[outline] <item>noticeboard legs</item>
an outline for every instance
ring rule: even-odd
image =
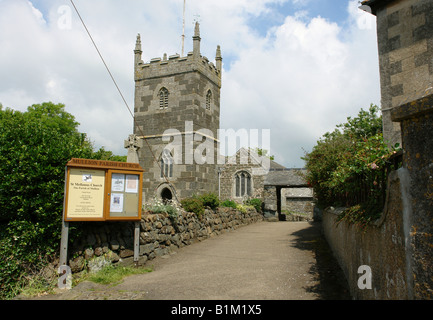
[[[65,221],[63,221],[62,225],[61,238],[60,257],[59,265],[67,265],[67,260],[68,242],[69,222]]]
[[[134,262],[136,266],[138,266],[139,254],[139,245],[140,227],[140,222],[138,221],[135,222],[134,239]]]
[[[61,238],[60,257],[58,272],[59,273],[58,286],[59,289],[72,289],[72,274],[71,270],[69,266],[67,266],[68,244],[69,222],[63,221],[62,224]]]

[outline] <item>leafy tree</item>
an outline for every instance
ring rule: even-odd
[[[61,134],[76,134],[79,123],[75,121],[75,117],[69,113],[64,110],[65,106],[64,104],[54,104],[50,102],[46,102],[41,104],[35,104],[27,108],[27,115],[44,123],[44,125],[57,131]]]
[[[72,157],[97,159],[102,154],[93,152],[92,146],[84,134],[77,131],[78,123],[72,115],[66,112],[64,104],[54,104],[50,102],[29,106],[26,112],[22,112],[0,107],[0,177],[0,246],[0,299],[10,296],[13,286],[34,269],[38,269],[47,257],[57,252],[60,243],[64,190],[65,165]]]
[[[398,150],[398,144],[390,149],[383,140],[382,129],[382,118],[379,114],[379,108],[372,104],[367,112],[363,108],[355,118],[348,117],[347,122],[339,125],[333,132],[324,134],[310,153],[306,153],[305,157],[307,173],[305,178],[312,187],[318,200],[318,207],[337,206],[356,206],[358,210],[349,210],[352,216],[361,212],[358,217],[364,221],[379,217],[382,208],[387,176],[388,158]]]
[[[358,116],[354,118],[350,117],[347,118],[347,122],[336,126],[337,128],[341,128],[343,133],[355,141],[366,139],[370,137],[374,136],[382,132],[382,128],[383,124],[381,115],[379,115],[380,110],[378,106],[371,104],[368,111],[361,109],[358,114]]]
[[[316,146],[313,148],[312,152],[306,154],[303,158],[306,162],[307,175],[306,177],[309,184],[313,189],[319,205],[321,207],[330,206],[336,197],[335,192],[329,186],[332,174],[338,167],[340,159],[344,153],[350,153],[350,140],[347,136],[342,134],[338,129],[333,132],[324,134],[323,138],[319,139]]]
[[[124,156],[114,155],[112,151],[108,151],[103,147],[101,147],[98,151],[94,152],[93,151],[92,157],[93,159],[106,160],[113,161],[126,162],[127,158],[127,156]]]

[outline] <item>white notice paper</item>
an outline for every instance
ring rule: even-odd
[[[113,193],[111,194],[110,207],[110,212],[123,212],[123,208],[124,196],[123,194]]]
[[[130,193],[138,193],[138,180],[139,176],[137,175],[126,175],[126,185],[125,192]]]
[[[112,191],[123,192],[124,190],[124,185],[125,175],[123,174],[112,173],[111,185],[111,189]]]

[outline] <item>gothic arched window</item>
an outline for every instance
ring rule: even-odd
[[[164,87],[160,89],[159,94],[160,105],[160,109],[168,108],[168,101],[169,91]]]
[[[166,149],[164,149],[161,155],[160,165],[161,169],[161,178],[166,177],[172,177],[173,175],[173,158],[171,153]]]
[[[210,110],[211,106],[212,98],[212,94],[211,90],[208,90],[206,96],[206,109],[209,110]]]
[[[235,191],[236,197],[238,197],[251,196],[252,192],[251,187],[251,176],[248,172],[244,171],[242,171],[235,174]]]

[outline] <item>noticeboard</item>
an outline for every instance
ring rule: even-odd
[[[137,163],[130,163],[84,159],[79,159],[73,158],[67,165],[64,217],[65,221],[95,221],[118,220],[141,220],[142,185],[142,176],[143,170]]]
[[[71,168],[68,170],[67,195],[67,212],[68,218],[87,220],[99,220],[104,219],[104,207],[105,185],[105,170],[78,168]]]
[[[129,218],[138,217],[137,205],[139,205],[141,197],[139,191],[140,179],[140,175],[133,172],[116,171],[111,171],[108,178],[110,183],[109,203],[108,218],[111,219],[122,219],[126,217]]]

